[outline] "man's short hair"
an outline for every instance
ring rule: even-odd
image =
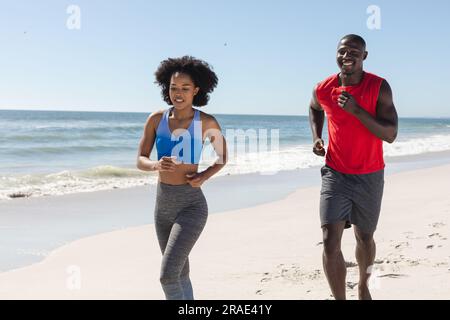
[[[366,46],[366,42],[365,41],[361,36],[354,34],[348,34],[341,38],[340,42],[342,42],[344,40],[348,40],[354,42],[356,42],[362,45],[365,51]]]

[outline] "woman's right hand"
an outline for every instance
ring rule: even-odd
[[[164,156],[157,162],[156,169],[157,171],[174,172],[176,168],[177,164],[178,163],[174,160],[177,158],[173,157],[168,157]]]

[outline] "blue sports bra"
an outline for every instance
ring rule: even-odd
[[[187,164],[199,164],[203,146],[202,131],[202,127],[200,117],[200,112],[196,109],[195,109],[194,117],[188,129],[177,129],[173,132],[170,131],[169,124],[169,115],[173,108],[164,111],[164,112],[156,131],[156,145],[158,160],[165,156],[169,157],[173,156],[177,157],[176,161],[180,161]]]

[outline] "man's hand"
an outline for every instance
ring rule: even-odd
[[[352,95],[345,91],[342,91],[338,98],[338,105],[344,109],[346,111],[352,114],[355,114],[360,108],[356,101]]]
[[[324,141],[321,139],[319,138],[314,142],[313,147],[313,153],[319,156],[325,156],[325,154]]]

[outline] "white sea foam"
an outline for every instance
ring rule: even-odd
[[[102,166],[83,171],[64,171],[52,174],[45,175],[41,174],[13,176],[7,176],[0,178],[0,200],[16,198],[60,195],[74,193],[87,192],[140,186],[156,182],[157,177],[155,173],[147,173],[132,169],[121,168],[109,166]]]
[[[311,146],[304,145],[290,148],[285,148],[278,151],[270,151],[234,154],[229,158],[226,166],[220,171],[218,175],[225,175],[232,174],[232,175],[253,173],[268,174],[274,174],[280,171],[302,169],[320,165],[324,163],[324,159],[316,156],[311,152]],[[208,149],[206,149],[204,153],[203,162],[201,162],[200,169],[206,168],[213,160],[213,157],[206,156]]]
[[[148,184],[157,184],[157,172],[148,173],[133,169],[110,166],[101,166],[82,171],[62,171],[57,173],[44,175],[40,174],[4,176],[0,178],[0,201],[14,198],[61,195],[65,194],[142,186]],[[216,176],[248,174],[252,173],[267,174],[274,174],[280,171],[303,169],[323,165],[325,159],[312,154],[311,145],[298,145],[300,146],[285,147],[278,150],[259,152],[244,152],[236,154],[231,153],[227,165]],[[392,144],[384,143],[384,155],[388,157],[413,155],[450,150],[450,135],[436,135],[423,138],[419,138],[396,142]],[[215,158],[211,145],[207,145],[203,153],[200,170],[205,169],[214,162]]]
[[[450,135],[436,135],[422,138],[417,138],[404,141],[397,141],[392,144],[384,143],[384,154],[388,157],[413,155],[450,150]]]

